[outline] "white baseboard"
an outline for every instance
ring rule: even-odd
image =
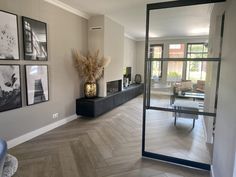
[[[213,166],[211,164],[211,177],[215,177],[214,172]]]
[[[8,149],[9,149],[23,143],[32,139],[47,132],[63,125],[78,118],[78,116],[76,115],[72,115],[56,122],[52,123],[48,125],[33,131],[25,134],[21,136],[8,141],[7,140]]]

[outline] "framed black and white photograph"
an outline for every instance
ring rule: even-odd
[[[20,56],[19,55],[19,48],[18,29],[18,15],[3,11],[0,10],[0,60],[19,60]]]
[[[0,112],[1,112],[18,108],[22,107],[21,87],[20,72],[20,65],[0,65]]]
[[[42,22],[32,19],[26,17],[22,17],[23,34],[24,52],[24,56],[25,60],[48,61],[47,42],[47,24],[43,22]]]
[[[27,97],[27,105],[31,105],[40,103],[45,102],[49,100],[49,93],[48,74],[48,66],[46,65],[25,65],[26,79]]]

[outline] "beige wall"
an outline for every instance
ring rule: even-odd
[[[235,92],[236,88],[235,70],[236,62],[236,52],[235,48],[236,44],[236,36],[235,32],[236,26],[236,1],[234,0],[227,1],[226,11],[225,28],[223,42],[222,63],[221,68],[221,72],[219,94],[219,100],[217,113],[216,124],[215,140],[213,154],[213,169],[215,177],[233,177],[234,166],[235,162],[236,138],[236,111],[235,107],[236,103],[236,96]]]
[[[136,72],[136,64],[137,66],[136,57],[136,41],[133,40],[127,37],[125,37],[124,44],[124,68],[126,67],[130,67],[132,68],[131,75],[132,81],[134,81],[134,79]]]
[[[22,88],[23,106],[22,108],[0,113],[0,137],[9,140],[49,124],[55,121],[75,114],[75,99],[80,96],[80,81],[77,73],[73,66],[73,63],[71,57],[71,48],[78,48],[83,54],[87,54],[87,20],[86,20],[45,2],[41,0],[0,0],[0,9],[14,13],[19,15],[19,30],[21,53],[21,61],[0,61],[0,64],[9,64],[13,63],[22,65]],[[48,24],[48,43],[49,61],[47,62],[27,61],[23,61],[21,20],[20,16],[25,16],[45,22]],[[50,89],[49,102],[44,103],[31,106],[26,106],[26,102],[25,98],[26,92],[24,87],[25,83],[23,68],[23,64],[47,64],[49,67],[49,87]],[[52,118],[52,113],[59,113],[59,118],[54,120]]]

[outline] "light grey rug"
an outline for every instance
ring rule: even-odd
[[[9,177],[13,176],[16,172],[18,167],[18,160],[13,156],[9,154],[7,154],[4,165],[3,170],[3,176],[1,177]]]

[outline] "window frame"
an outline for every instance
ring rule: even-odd
[[[183,45],[184,47],[184,56],[179,58],[186,58],[187,54],[187,49],[186,51],[187,43],[185,42],[171,42],[169,43],[168,44],[168,58],[173,58],[175,57],[170,57],[170,45],[174,45],[178,44],[179,45]],[[186,70],[187,66],[186,63],[185,65],[186,61],[183,61],[182,71],[182,75],[181,80],[186,80],[184,79],[186,76]],[[166,70],[167,74],[167,77],[166,78],[168,82],[168,65],[167,67],[167,72]]]
[[[208,55],[208,51],[206,52],[204,52],[204,48],[203,49],[203,51],[201,52],[192,52],[188,50],[190,45],[203,45],[203,47],[205,47],[205,45],[208,45],[208,43],[200,42],[189,42],[191,43],[187,43],[186,46],[186,58],[191,58],[187,56],[189,56],[190,53],[190,55],[193,54],[201,54],[202,56],[201,58],[206,58],[204,57],[203,57],[205,53],[206,54]],[[186,62],[186,64],[185,68],[186,66],[185,70],[186,68],[185,73],[186,71],[185,76],[185,80],[189,79],[188,77],[187,79],[188,75],[188,70],[187,72],[188,68],[187,70],[188,66],[188,62]],[[203,68],[203,64],[201,61],[201,75],[200,80],[202,80],[202,72]],[[193,60],[194,62],[194,57]]]
[[[154,59],[153,54],[151,51],[152,48],[155,47],[161,47],[162,51],[161,49],[161,58],[165,57],[164,56],[164,44],[150,44],[150,50],[149,48],[150,56],[151,60],[153,57]],[[159,78],[162,78],[163,74],[163,61],[159,62],[161,63],[161,69]]]

